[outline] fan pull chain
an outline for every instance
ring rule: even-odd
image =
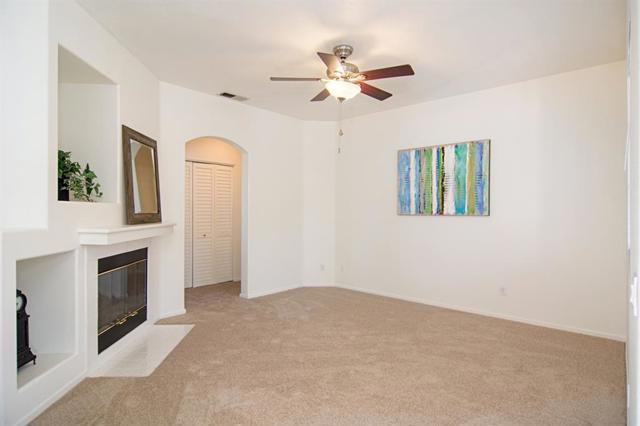
[[[338,125],[339,129],[338,134],[339,137],[338,142],[338,149],[337,151],[339,155],[341,153],[341,149],[342,137],[344,133],[342,129],[342,123],[343,107],[343,103],[344,99],[338,98],[339,106],[339,110]]]

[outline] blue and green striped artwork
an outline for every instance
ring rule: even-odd
[[[489,183],[490,139],[453,144],[402,150],[398,151],[398,214],[403,215],[446,215],[485,216],[489,215]]]

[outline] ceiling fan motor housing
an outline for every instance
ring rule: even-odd
[[[341,44],[334,47],[333,50],[334,55],[338,57],[343,61],[350,56],[353,52],[353,47],[349,45],[345,44]]]
[[[336,69],[328,68],[326,72],[327,76],[331,79],[349,79],[353,77],[359,73],[358,67],[354,64],[346,62],[346,60],[353,52],[353,47],[347,44],[341,44],[333,47],[333,54],[340,59],[340,64],[342,69]]]
[[[342,67],[342,71],[334,69],[330,69],[328,68],[326,72],[327,76],[331,79],[351,79],[359,75],[359,68],[354,64],[346,62],[341,63]]]

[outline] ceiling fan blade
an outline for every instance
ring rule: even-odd
[[[322,101],[326,99],[330,94],[327,89],[323,89],[320,93],[318,93],[315,97],[310,100],[313,102],[318,101]]]
[[[371,80],[388,78],[404,76],[413,75],[415,74],[411,66],[407,64],[408,65],[403,65],[391,67],[372,70],[361,72],[365,77],[365,80]]]
[[[270,77],[271,82],[272,81],[317,81],[322,80],[319,78],[309,78],[289,77]]]
[[[361,91],[362,93],[381,101],[382,101],[392,96],[392,94],[376,87],[370,85],[363,82],[358,83],[361,87]]]
[[[317,53],[320,58],[325,64],[329,70],[334,71],[338,71],[342,74],[344,72],[343,68],[338,57],[333,54],[318,52]]]

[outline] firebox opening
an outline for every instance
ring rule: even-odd
[[[98,259],[98,353],[105,350],[145,321],[147,317],[147,248],[141,249],[104,258]]]

